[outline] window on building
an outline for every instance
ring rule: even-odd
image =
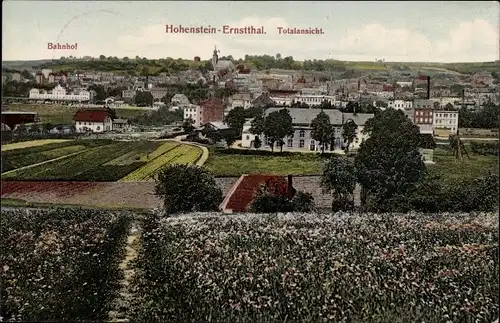
[[[299,142],[299,148],[303,148],[305,144],[304,140],[302,138]]]
[[[249,140],[250,138],[250,136],[248,135],[246,135],[246,140]]]
[[[299,133],[299,137],[301,137],[301,138],[305,137],[305,131],[303,130],[302,129]]]
[[[355,143],[359,143],[359,140],[356,136],[355,141]]]
[[[96,130],[100,130],[100,126],[97,126]]]
[[[288,139],[287,143],[287,147],[290,148],[293,146],[293,140],[292,139]]]
[[[84,125],[86,125],[86,122],[84,122]]]

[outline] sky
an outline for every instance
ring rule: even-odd
[[[203,60],[211,59],[215,45],[222,56],[232,55],[236,59],[249,55],[293,56],[294,60],[317,59],[330,59],[354,61],[373,61],[377,59],[405,62],[471,62],[494,61],[499,59],[500,4],[496,1],[427,1],[417,2],[395,1],[350,2],[298,1],[261,2],[257,1],[208,1],[204,2],[192,1],[28,1],[12,0],[2,2],[2,60],[25,60],[50,59],[72,55],[77,57],[102,55],[119,57],[180,58],[191,59],[197,55]],[[236,28],[245,26],[264,27],[266,35],[194,34],[178,34],[166,33],[166,25],[189,27],[215,27],[220,30],[225,25]],[[291,28],[322,28],[323,35],[286,35],[278,33],[278,27]],[[48,43],[78,44],[75,50],[48,50]]]

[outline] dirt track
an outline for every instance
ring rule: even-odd
[[[88,206],[120,208],[156,208],[161,206],[161,200],[154,195],[154,182],[71,182],[14,182],[4,181],[2,185],[2,198],[19,199],[29,202],[40,203],[69,204],[76,204]],[[330,209],[332,200],[330,195],[322,193],[319,176],[298,176],[293,178],[293,185],[297,190],[311,193],[314,197],[317,207],[321,209]],[[225,196],[237,180],[237,177],[222,177],[215,179]],[[359,188],[355,192],[355,200],[359,200]]]

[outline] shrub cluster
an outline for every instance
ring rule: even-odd
[[[494,142],[471,142],[470,145],[471,151],[476,154],[483,155],[493,155],[498,156],[499,154],[499,149],[500,145],[498,141]]]
[[[471,181],[467,180],[455,186],[447,186],[442,184],[438,177],[427,177],[408,195],[402,195],[385,202],[388,209],[392,209],[398,212],[406,212],[411,210],[419,212],[431,213],[444,212],[472,212],[476,211],[493,212],[498,210],[499,200],[499,178],[497,174],[492,174],[483,178],[475,179]],[[369,203],[366,208],[370,208]]]
[[[338,213],[333,215],[290,214],[265,216],[248,214],[235,216],[195,215],[168,218],[148,217],[143,222],[142,244],[137,261],[137,278],[133,283],[137,302],[131,307],[130,319],[134,321],[198,322],[380,322],[493,322],[499,315],[498,254],[498,217],[491,214],[468,215],[460,214],[447,214],[440,216],[429,216],[421,214],[391,215],[360,214],[356,215]]]
[[[106,319],[111,303],[117,292],[120,275],[118,267],[129,219],[127,215],[79,209],[54,209],[50,210],[1,210],[0,243],[2,250],[0,257],[0,271],[2,283],[0,287],[0,315],[4,321],[69,321],[82,320],[93,321]]]

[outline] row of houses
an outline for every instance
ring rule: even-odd
[[[36,88],[31,89],[29,93],[29,99],[34,100],[48,100],[58,102],[88,102],[92,101],[94,96],[94,92],[83,89],[76,90],[72,92],[68,91],[64,86],[58,85],[50,91],[41,90]]]

